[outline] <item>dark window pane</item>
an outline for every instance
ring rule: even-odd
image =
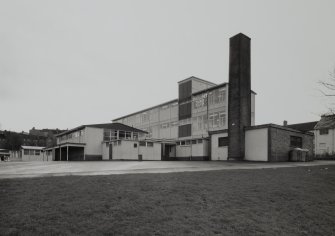
[[[290,136],[290,146],[296,148],[302,148],[302,137],[292,136]]]
[[[320,129],[319,131],[320,135],[324,135],[329,133],[328,129]]]
[[[144,141],[140,141],[139,144],[141,146],[146,146],[146,142]]]
[[[186,124],[188,125],[183,125],[178,127],[179,129],[179,137],[186,137],[191,136],[191,124]]]
[[[221,147],[228,146],[228,137],[219,137],[218,140],[218,146]]]

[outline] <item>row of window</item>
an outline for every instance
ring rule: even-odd
[[[223,104],[225,101],[226,96],[226,92],[225,88],[220,88],[204,94],[194,96],[192,101],[193,105],[193,109],[199,109],[207,106],[207,103],[210,106],[217,104]]]
[[[104,138],[103,136],[104,141],[111,141],[117,139],[130,139],[137,140],[139,136],[140,135],[136,132],[134,132],[118,130],[105,129],[104,132]]]
[[[139,146],[152,147],[154,146],[153,142],[141,141],[139,141]],[[121,140],[116,141],[112,142],[113,146],[120,146],[121,144]],[[137,148],[137,143],[134,143],[134,148]],[[106,143],[106,146],[108,146],[108,143]]]
[[[76,138],[80,137],[84,135],[84,130],[81,130],[74,132],[64,135],[63,135],[59,137],[59,141],[64,141],[69,139]]]
[[[176,143],[178,147],[179,146],[188,146],[192,144],[194,145],[195,144],[199,144],[203,143],[203,140],[202,139],[199,139],[195,140],[188,140],[180,141]]]
[[[152,109],[141,113],[136,115],[130,116],[117,121],[125,124],[138,124],[145,123],[149,122],[150,118],[151,117],[155,114],[158,114],[159,110],[163,111],[177,106],[178,104],[178,102],[174,102],[174,103],[164,105],[164,106],[157,108]]]
[[[226,113],[223,111],[219,111],[217,112],[209,113],[208,119],[207,120],[207,115],[202,115],[195,117],[192,118],[192,122],[191,123],[191,118],[189,118],[178,121],[164,123],[159,126],[160,129],[166,129],[171,127],[182,126],[188,125],[192,123],[192,132],[206,130],[209,128],[224,128],[226,123]],[[147,128],[143,128],[141,129],[147,132],[148,132],[148,137],[152,137],[153,127],[149,127]],[[186,136],[190,136],[192,134],[190,134]],[[178,137],[182,137],[184,136],[180,136]]]
[[[24,155],[40,155],[40,152],[42,151],[38,150],[30,150],[24,149]]]

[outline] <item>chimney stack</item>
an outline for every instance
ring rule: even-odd
[[[287,126],[288,124],[287,120],[284,120],[283,122],[283,126]]]
[[[243,34],[240,33],[230,38],[230,47],[229,70],[228,116],[228,135],[229,139],[228,152],[228,159],[244,160],[245,142],[245,133],[244,128],[251,125],[251,68],[250,45],[250,38]]]

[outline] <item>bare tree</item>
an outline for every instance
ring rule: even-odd
[[[320,89],[321,93],[325,96],[335,96],[335,67],[333,71],[334,72],[330,72],[329,75],[328,79],[324,81],[319,81],[319,85],[320,83],[322,87],[322,89]]]
[[[335,66],[333,72],[330,72],[327,80],[322,80],[318,82],[321,86],[321,87],[319,90],[325,98],[331,98],[327,107],[328,110],[329,111],[324,114],[329,114],[334,115],[335,113],[335,103],[331,97],[334,97],[335,95]]]

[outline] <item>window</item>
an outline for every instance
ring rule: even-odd
[[[326,149],[326,143],[319,143],[319,148],[322,149]]]
[[[170,108],[169,107],[169,105],[165,105],[160,108],[163,110]]]
[[[109,141],[110,139],[110,131],[109,130],[105,130],[104,132],[104,136],[103,140],[105,141]]]
[[[228,137],[219,137],[218,140],[218,147],[221,147],[228,146]]]
[[[186,140],[185,143],[185,145],[190,145],[190,140]]]
[[[169,123],[163,123],[165,124],[161,124],[160,128],[163,129],[168,128],[169,127]]]
[[[134,148],[137,148],[137,143],[134,143]]]
[[[125,133],[125,138],[127,139],[131,139],[131,132],[127,131]]]
[[[151,142],[147,142],[147,147],[153,147],[153,143]]]
[[[108,129],[105,129],[104,132],[104,141],[109,141],[117,139],[117,131]]]
[[[35,150],[35,155],[40,155],[40,150]]]
[[[138,134],[139,133],[135,132],[133,134],[133,139],[136,140],[138,139]]]
[[[219,127],[224,127],[225,123],[225,113],[224,112],[220,112],[219,115]]]
[[[192,109],[191,110],[192,103],[190,102],[184,102],[186,103],[179,104],[179,113],[178,111],[179,120],[181,120],[186,119],[191,117]]]
[[[35,150],[29,150],[29,155],[34,155],[35,154]]]
[[[327,129],[320,129],[319,132],[320,135],[325,135],[329,133],[329,130]]]
[[[198,141],[198,144],[203,143],[203,140],[202,139],[198,139],[197,143]]]
[[[144,141],[140,141],[139,144],[139,146],[146,146],[146,142]]]
[[[178,126],[179,122],[178,124],[178,121],[174,121],[176,122],[171,122],[170,126],[172,127],[177,126]]]
[[[187,124],[189,125],[184,125],[177,127],[179,128],[178,131],[178,136],[180,137],[184,137],[191,136],[191,124]]]
[[[192,144],[196,144],[198,142],[196,140],[192,140]]]
[[[24,155],[29,155],[29,150],[24,149]]]
[[[296,148],[302,148],[302,137],[292,136],[290,136],[290,146]]]
[[[119,139],[124,139],[125,135],[125,131],[119,131]]]

